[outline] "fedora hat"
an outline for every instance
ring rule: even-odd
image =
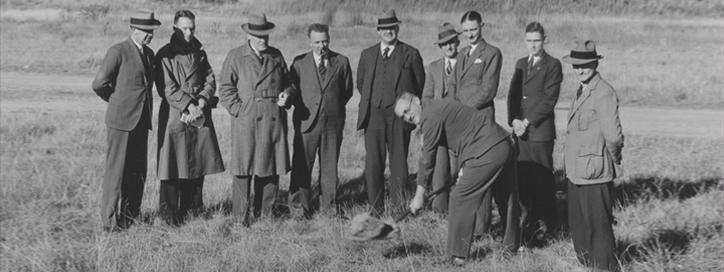
[[[393,9],[386,11],[382,16],[378,18],[378,22],[377,27],[380,28],[385,28],[394,26],[398,25],[402,22],[400,21],[399,21],[397,17],[394,9]]]
[[[268,21],[267,20],[266,14],[262,13],[251,14],[248,19],[247,23],[241,25],[241,28],[247,33],[254,36],[263,36],[268,35],[272,32],[275,27],[275,24]]]
[[[438,40],[434,42],[435,45],[439,45],[444,44],[451,40],[455,38],[460,34],[456,31],[453,25],[448,22],[446,22],[439,26],[438,39]]]
[[[130,26],[137,29],[144,30],[154,30],[158,28],[162,23],[156,19],[155,20],[154,12],[147,10],[138,10],[135,14],[130,17]]]
[[[603,58],[603,56],[597,54],[595,42],[591,40],[584,41],[576,41],[576,47],[572,50],[571,50],[570,54],[563,57],[562,60],[567,63],[575,65],[579,65],[588,63],[596,61]]]

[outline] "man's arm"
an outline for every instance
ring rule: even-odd
[[[342,95],[342,101],[345,106],[352,96],[354,87],[353,84],[353,80],[351,68],[348,59],[347,61],[344,68],[343,75],[344,87]]]
[[[415,87],[413,91],[416,96],[420,97],[425,84],[425,72],[424,68],[423,61],[418,50],[414,50],[412,58],[412,71],[414,78]]]
[[[92,88],[95,93],[106,102],[108,101],[115,88],[118,72],[122,63],[122,59],[119,51],[115,47],[111,47],[107,52],[101,65],[92,83]]]
[[[365,57],[365,53],[364,49],[360,55],[360,56],[358,64],[357,73],[356,84],[357,82],[357,89],[361,96],[363,84],[365,76],[366,64]]]
[[[239,78],[238,75],[239,71],[237,69],[235,51],[231,51],[227,56],[222,66],[221,72],[219,76],[219,92],[220,104],[227,109],[230,115],[237,117],[242,107],[242,102],[238,95],[237,83]]]
[[[621,153],[624,143],[624,137],[622,133],[622,128],[619,117],[618,106],[618,99],[613,89],[607,89],[600,89],[603,93],[595,103],[595,110],[598,119],[601,125],[601,130],[608,150],[615,164],[620,164],[622,159]]]
[[[206,102],[210,102],[212,98],[216,92],[216,84],[215,75],[213,69],[208,61],[208,57],[205,51],[201,51],[202,55],[201,62],[202,68],[206,75],[205,82],[202,91],[198,93],[198,98],[206,99]]]
[[[432,73],[433,73],[432,69],[433,65],[431,63],[428,67],[424,85],[421,97],[421,102],[423,106],[427,105],[430,101],[434,99],[434,85],[435,85]]]
[[[517,119],[519,120],[521,119],[520,112],[521,96],[522,90],[523,70],[516,66],[514,73],[511,80],[509,91],[507,97],[508,125],[513,126],[513,120]]]
[[[486,68],[481,75],[482,83],[478,92],[474,97],[474,106],[476,109],[480,109],[492,102],[496,95],[499,83],[500,73],[502,62],[502,54],[497,48],[490,56],[488,59],[483,60],[486,64]]]
[[[528,111],[525,117],[531,126],[538,127],[543,120],[553,112],[559,96],[562,79],[562,74],[561,63],[556,61],[547,73],[542,91],[543,95],[542,99],[537,102],[530,111]]]
[[[186,92],[180,88],[191,88],[183,82],[176,82],[181,79],[176,79],[174,73],[170,59],[166,58],[162,58],[161,63],[161,73],[162,71],[164,85],[165,87],[163,91],[165,99],[170,106],[180,111],[184,111],[195,100]],[[180,86],[181,83],[184,86]]]
[[[437,149],[441,138],[443,134],[443,127],[441,122],[436,118],[428,118],[423,121],[420,128],[422,132],[422,142],[421,153],[419,161],[418,172],[417,185],[425,188],[429,188],[430,183],[435,164]]]

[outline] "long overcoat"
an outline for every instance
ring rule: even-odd
[[[247,43],[230,51],[225,59],[219,79],[219,93],[221,105],[226,108],[231,116],[231,148],[232,158],[229,168],[232,175],[244,176],[249,175],[256,175],[261,177],[284,174],[290,170],[287,137],[287,114],[285,108],[280,107],[276,104],[278,95],[282,92],[290,93],[290,85],[287,76],[288,69],[282,54],[278,49],[270,47],[258,57]]]
[[[201,47],[200,43],[195,39],[190,43],[186,43],[174,34],[170,43],[160,49],[157,55],[159,63],[158,68],[157,90],[162,100],[159,112],[158,151],[157,155],[158,167],[157,171],[159,179],[193,179],[224,171],[224,167],[211,114],[211,105],[216,89],[215,77],[205,52]],[[203,111],[205,120],[201,128],[181,122],[180,118],[190,103],[197,104],[199,99],[205,99],[208,105]]]

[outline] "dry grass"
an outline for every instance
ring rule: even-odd
[[[462,270],[447,266],[443,259],[447,231],[444,218],[428,213],[402,224],[402,240],[360,243],[348,240],[346,222],[323,214],[310,221],[263,219],[248,229],[229,223],[230,177],[226,173],[208,176],[204,194],[207,213],[176,229],[154,223],[158,197],[158,181],[155,177],[155,130],[149,140],[149,167],[142,208],[143,222],[126,232],[108,235],[98,232],[99,194],[105,147],[102,102],[88,90],[70,90],[61,82],[40,90],[12,90],[0,85],[1,103],[43,101],[66,105],[48,109],[0,109],[0,271],[464,271],[587,271],[576,262],[570,240],[563,233],[548,245],[511,256],[501,254],[493,237],[476,242],[473,248],[475,260]],[[658,135],[627,135],[623,156],[628,177],[616,187],[615,229],[621,261],[626,271],[724,271],[724,188],[723,141],[719,138],[677,138]],[[521,39],[521,22],[538,18],[547,28],[550,39],[547,48],[555,57],[565,55],[573,38],[588,37],[599,40],[600,52],[606,56],[601,68],[626,104],[686,107],[721,107],[724,69],[723,25],[719,19],[676,19],[571,15],[525,12],[513,14],[486,12],[485,38],[502,49],[505,57],[499,97],[504,97],[515,57],[526,55]],[[80,9],[90,7],[85,1],[61,0],[27,2],[10,0],[0,4],[3,9],[22,7],[60,8],[61,15],[44,21],[27,14],[19,17],[2,15],[0,33],[0,69],[89,75],[95,71],[107,47],[127,35],[126,16],[128,7],[147,2],[140,0],[111,5],[107,15],[100,9],[81,16]],[[313,21],[332,22],[333,48],[349,56],[355,69],[359,52],[375,40],[373,22],[381,1],[346,1],[366,6],[355,10],[343,5],[334,7],[334,12],[310,12],[303,8],[288,16],[288,12],[303,0],[283,7],[288,2],[270,0],[267,5],[280,28],[272,36],[273,43],[281,48],[288,60],[307,49],[304,26]],[[244,38],[239,26],[251,1],[213,6],[200,1],[181,1],[199,11],[199,34],[218,73],[224,54]],[[356,101],[349,103],[344,145],[340,161],[340,176],[349,215],[364,211],[361,176],[364,156],[362,135],[353,128],[356,117]],[[398,11],[404,22],[400,38],[420,48],[426,63],[439,55],[433,44],[435,26],[443,21],[457,22],[460,6],[442,6],[438,12],[424,11],[432,5],[425,2],[420,10]],[[158,49],[170,37],[170,14],[181,2],[154,1],[164,24],[151,46]],[[223,110],[215,110],[214,116],[225,162],[229,162],[229,117]],[[619,5],[624,2],[634,3],[631,13],[648,8],[639,1],[599,1],[611,9],[598,14],[624,13]],[[416,172],[418,137],[411,142],[410,173]],[[701,14],[719,14],[717,1],[694,1],[715,11]],[[573,81],[567,77],[562,94],[565,101],[573,91]],[[678,1],[660,1],[652,10],[671,9]],[[560,142],[556,146],[556,168],[560,168]],[[282,177],[282,190],[288,186],[288,177]],[[700,14],[691,10],[679,14]]]

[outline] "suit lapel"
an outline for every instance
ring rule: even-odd
[[[585,101],[590,97],[592,92],[596,87],[600,79],[598,74],[595,74],[593,79],[591,79],[590,83],[589,81],[588,88],[583,89],[583,90],[580,97],[574,101],[574,103],[571,110],[568,119],[569,124],[575,114],[580,108]],[[582,85],[581,87],[578,88],[582,88]]]
[[[541,60],[537,63],[533,65],[533,67],[529,70],[526,66],[525,73],[525,78],[524,83],[526,83],[536,76],[545,66],[549,57],[545,52],[544,52],[542,56],[541,55]]]
[[[332,52],[329,52],[328,65],[326,73],[326,75],[323,80],[321,84],[321,89],[319,90],[325,91],[331,81],[331,79],[336,73],[338,69],[337,60],[337,54]]]
[[[128,49],[131,53],[133,61],[143,69],[143,76],[144,84],[145,84],[150,81],[149,80],[148,69],[143,59],[144,58],[146,57],[145,52],[146,49],[143,46],[144,53],[140,52],[134,41],[129,36],[127,45]]]
[[[304,57],[303,61],[303,65],[310,68],[308,68],[310,72],[310,73],[314,74],[316,79],[317,80],[314,81],[321,92],[322,89],[321,79],[320,77],[317,66],[314,59],[313,53],[311,51]]]
[[[391,72],[394,76],[392,81],[394,85],[392,86],[396,86],[400,76],[402,69],[401,69],[407,55],[405,51],[405,47],[404,47],[402,42],[398,41],[394,51],[392,53],[389,60],[388,67],[392,69]]]

